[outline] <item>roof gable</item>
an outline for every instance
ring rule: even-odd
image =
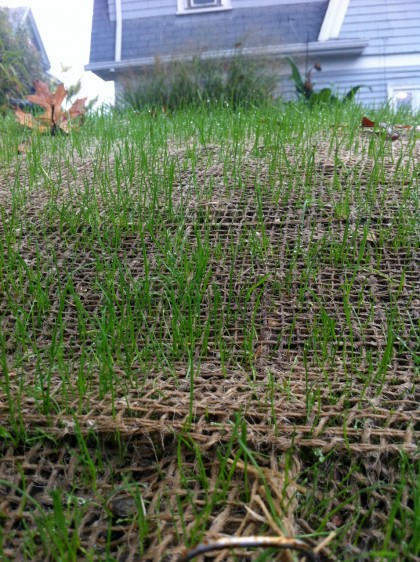
[[[90,64],[101,61],[129,61],[129,60],[202,53],[235,49],[239,45],[243,48],[248,48],[313,42],[317,40],[328,4],[328,0],[261,0],[257,2],[249,0],[232,0],[232,9],[228,11],[209,13],[196,13],[192,15],[176,15],[177,1],[170,0],[172,11],[171,15],[163,15],[132,17],[141,13],[140,6],[166,6],[167,0],[159,0],[144,2],[137,0],[121,0],[122,21],[112,21],[112,5],[115,9],[115,0],[95,0],[92,27]],[[119,26],[122,28],[120,41]]]
[[[26,27],[30,35],[32,41],[36,49],[40,52],[42,64],[45,70],[50,70],[51,65],[35,20],[31,9],[26,6],[20,6],[22,7],[9,8],[9,18],[12,26],[16,29],[22,26]]]

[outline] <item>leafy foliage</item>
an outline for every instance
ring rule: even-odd
[[[22,98],[26,93],[30,91],[34,77],[43,78],[44,72],[42,67],[40,55],[31,43],[29,37],[27,30],[23,27],[14,29],[10,21],[9,14],[9,10],[5,8],[0,8],[0,109],[4,110],[8,105],[9,98],[13,97],[18,98]]]
[[[294,61],[290,57],[286,57],[292,72],[291,78],[295,84],[296,92],[299,98],[306,100],[311,106],[318,104],[326,104],[348,102],[354,100],[357,93],[364,85],[358,85],[351,88],[345,95],[340,98],[334,94],[332,88],[324,88],[315,92],[313,88],[312,75],[313,70],[320,71],[322,70],[321,65],[318,63],[314,64],[312,68],[307,71],[303,79]]]
[[[305,84],[301,76],[296,64],[294,62],[290,57],[286,57],[286,59],[289,63],[292,73],[291,77],[295,84],[296,91],[299,96],[304,96],[307,100],[309,96],[309,91],[305,88]]]

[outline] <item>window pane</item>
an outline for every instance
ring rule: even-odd
[[[199,7],[216,6],[220,4],[219,0],[190,0],[190,3],[191,7]]]
[[[401,107],[413,108],[413,92],[411,91],[400,90],[402,91],[395,91],[394,94],[395,105],[397,109]]]

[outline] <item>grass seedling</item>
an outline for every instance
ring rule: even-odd
[[[64,138],[35,136],[25,155],[15,154],[21,133],[5,116],[0,157],[0,404],[2,452],[24,458],[35,446],[56,450],[77,443],[74,461],[81,468],[68,487],[74,497],[109,492],[122,479],[137,508],[130,523],[118,530],[99,506],[95,526],[106,525],[102,555],[109,561],[124,555],[124,540],[140,543],[138,555],[146,558],[164,537],[191,545],[204,537],[220,513],[232,505],[252,520],[245,508],[253,497],[252,479],[259,478],[271,523],[282,523],[265,472],[287,448],[289,484],[302,483],[293,498],[294,512],[312,540],[319,540],[334,530],[328,549],[338,559],[405,559],[418,553],[418,471],[415,467],[417,430],[415,423],[419,365],[418,286],[419,214],[416,154],[418,140],[406,130],[396,142],[359,128],[364,109],[354,104],[312,108],[280,101],[261,107],[211,106],[202,98],[200,107],[173,112],[114,110],[87,116],[84,128]],[[83,525],[84,509],[69,509],[67,491],[57,489],[48,506],[27,502],[41,516],[12,531],[22,537],[22,548],[16,555],[30,560],[50,553],[55,560],[96,557],[86,547],[86,525],[78,540],[71,534]],[[114,445],[99,440],[98,419],[120,429],[117,449],[134,451],[115,464]],[[400,122],[388,107],[371,111],[375,122]],[[156,476],[142,456],[148,442],[153,442]],[[10,549],[11,536],[0,535],[0,557]],[[162,484],[170,467],[176,466],[173,489]],[[12,474],[15,461],[6,456],[0,469]],[[164,457],[171,454],[170,435],[176,435],[175,462]],[[271,526],[258,518],[252,523],[264,534]],[[153,489],[139,488],[139,473]],[[34,463],[16,463],[27,473]],[[32,474],[22,473],[29,491]],[[203,437],[206,422],[212,446]],[[232,535],[241,528],[234,517]]]

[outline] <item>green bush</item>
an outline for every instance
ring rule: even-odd
[[[40,56],[38,52],[32,45],[29,39],[27,31],[22,27],[14,29],[10,22],[8,9],[4,8],[0,8],[0,111],[9,105],[9,98],[22,98],[30,92],[32,84],[34,79],[43,79],[44,75],[42,68]]]
[[[140,110],[146,107],[165,107],[170,110],[182,107],[225,103],[236,107],[244,105],[255,105],[271,98],[277,80],[261,65],[237,52],[231,59],[204,59],[198,56],[187,62],[176,60],[164,65],[158,59],[152,68],[126,78],[124,85],[122,97],[119,101],[123,105]]]

